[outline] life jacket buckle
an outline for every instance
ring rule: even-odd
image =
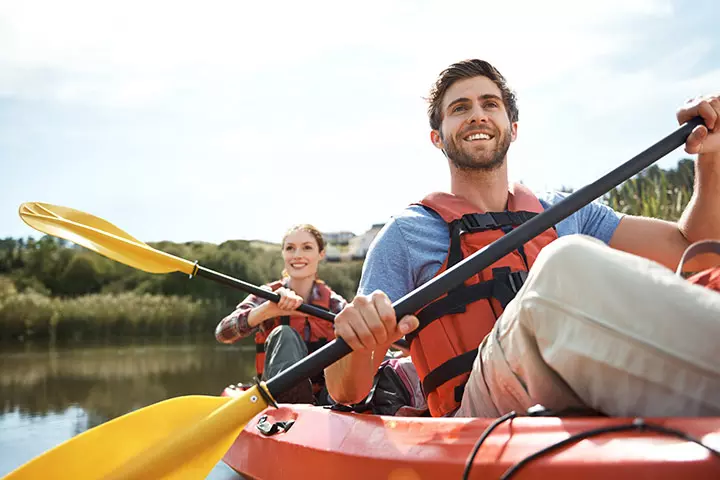
[[[511,272],[508,276],[508,281],[514,293],[517,294],[527,279],[528,273],[527,271],[517,271],[515,272]]]
[[[485,214],[467,214],[462,216],[461,223],[464,231],[468,233],[474,233],[497,228],[498,224],[492,214],[487,213]]]

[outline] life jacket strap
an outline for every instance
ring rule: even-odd
[[[465,306],[483,299],[495,298],[499,301],[503,309],[511,301],[522,286],[527,276],[527,271],[511,272],[509,266],[493,269],[493,279],[468,286],[465,285],[451,291],[444,297],[431,303],[416,314],[420,325],[412,332],[406,335],[407,341],[411,343],[423,329],[436,320],[446,315],[465,312]]]
[[[452,358],[428,373],[422,381],[423,390],[426,396],[436,390],[439,386],[456,377],[471,371],[475,360],[478,354],[477,348]],[[457,401],[458,392],[462,399],[462,389],[456,389],[455,396]]]
[[[506,227],[516,227],[536,216],[536,213],[525,211],[507,211],[503,212],[473,213],[463,215],[459,221],[462,227],[461,233],[474,233]]]

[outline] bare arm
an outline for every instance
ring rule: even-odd
[[[672,269],[676,268],[683,251],[693,242],[708,239],[720,239],[720,97],[716,96],[690,103],[678,111],[677,117],[680,124],[700,114],[708,127],[700,126],[696,128],[687,140],[685,150],[690,154],[699,153],[695,166],[695,179],[693,195],[680,220],[676,223],[648,218],[629,216],[623,218],[610,241],[609,246],[654,260]],[[688,263],[688,270],[699,270],[710,265],[707,257],[700,256]]]
[[[416,328],[419,324],[415,316],[405,316],[398,323],[390,300],[384,293],[377,291],[367,296],[359,295],[339,313],[335,320],[335,330],[336,336],[342,337],[354,351],[354,352],[325,369],[325,378],[328,392],[335,401],[346,404],[357,403],[367,396],[372,386],[373,378],[390,344]]]

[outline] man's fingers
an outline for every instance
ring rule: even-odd
[[[701,153],[702,145],[708,135],[708,129],[702,125],[698,125],[692,132],[688,137],[685,146],[685,151],[690,154],[694,154]]]
[[[398,328],[400,332],[404,335],[413,331],[418,328],[419,324],[418,318],[412,315],[408,315],[403,317],[398,324]]]
[[[372,348],[387,338],[387,334],[378,313],[373,297],[359,296],[354,299],[353,303],[360,316],[354,319],[351,325],[363,344],[367,348]]]
[[[342,337],[353,350],[366,350],[374,347],[377,343],[374,336],[370,330],[367,319],[364,316],[371,306],[371,303],[366,297],[360,296],[354,299],[336,318],[335,322],[336,330],[335,328],[336,335]]]
[[[363,346],[360,342],[352,328],[348,323],[344,323],[340,324],[336,323],[335,333],[337,337],[341,337],[350,347],[353,351],[363,350]]]
[[[702,101],[698,106],[698,113],[703,119],[707,128],[711,131],[715,131],[717,121],[720,111],[715,109],[720,109],[717,99],[712,99],[709,101]]]
[[[376,291],[371,295],[372,305],[374,309],[374,316],[373,320],[377,319],[378,324],[372,325],[377,329],[373,329],[378,343],[384,343],[389,339],[396,330],[397,322],[395,312],[389,299],[386,294],[380,291]]]

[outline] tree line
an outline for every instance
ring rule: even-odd
[[[160,275],[146,273],[113,261],[63,240],[48,236],[38,238],[0,239],[0,341],[48,340],[52,342],[69,341],[105,340],[120,336],[150,336],[169,337],[193,334],[212,334],[216,323],[245,297],[244,293],[204,279],[188,279],[188,275],[177,273]],[[688,202],[693,190],[694,162],[683,158],[675,168],[664,170],[654,165],[605,195],[600,201],[623,213],[677,220]],[[256,285],[260,285],[279,278],[283,267],[279,245],[232,239],[218,245],[201,242],[176,243],[167,241],[152,243],[153,248],[190,260],[197,260],[201,265]],[[355,296],[363,261],[321,264],[319,276],[348,300]]]

